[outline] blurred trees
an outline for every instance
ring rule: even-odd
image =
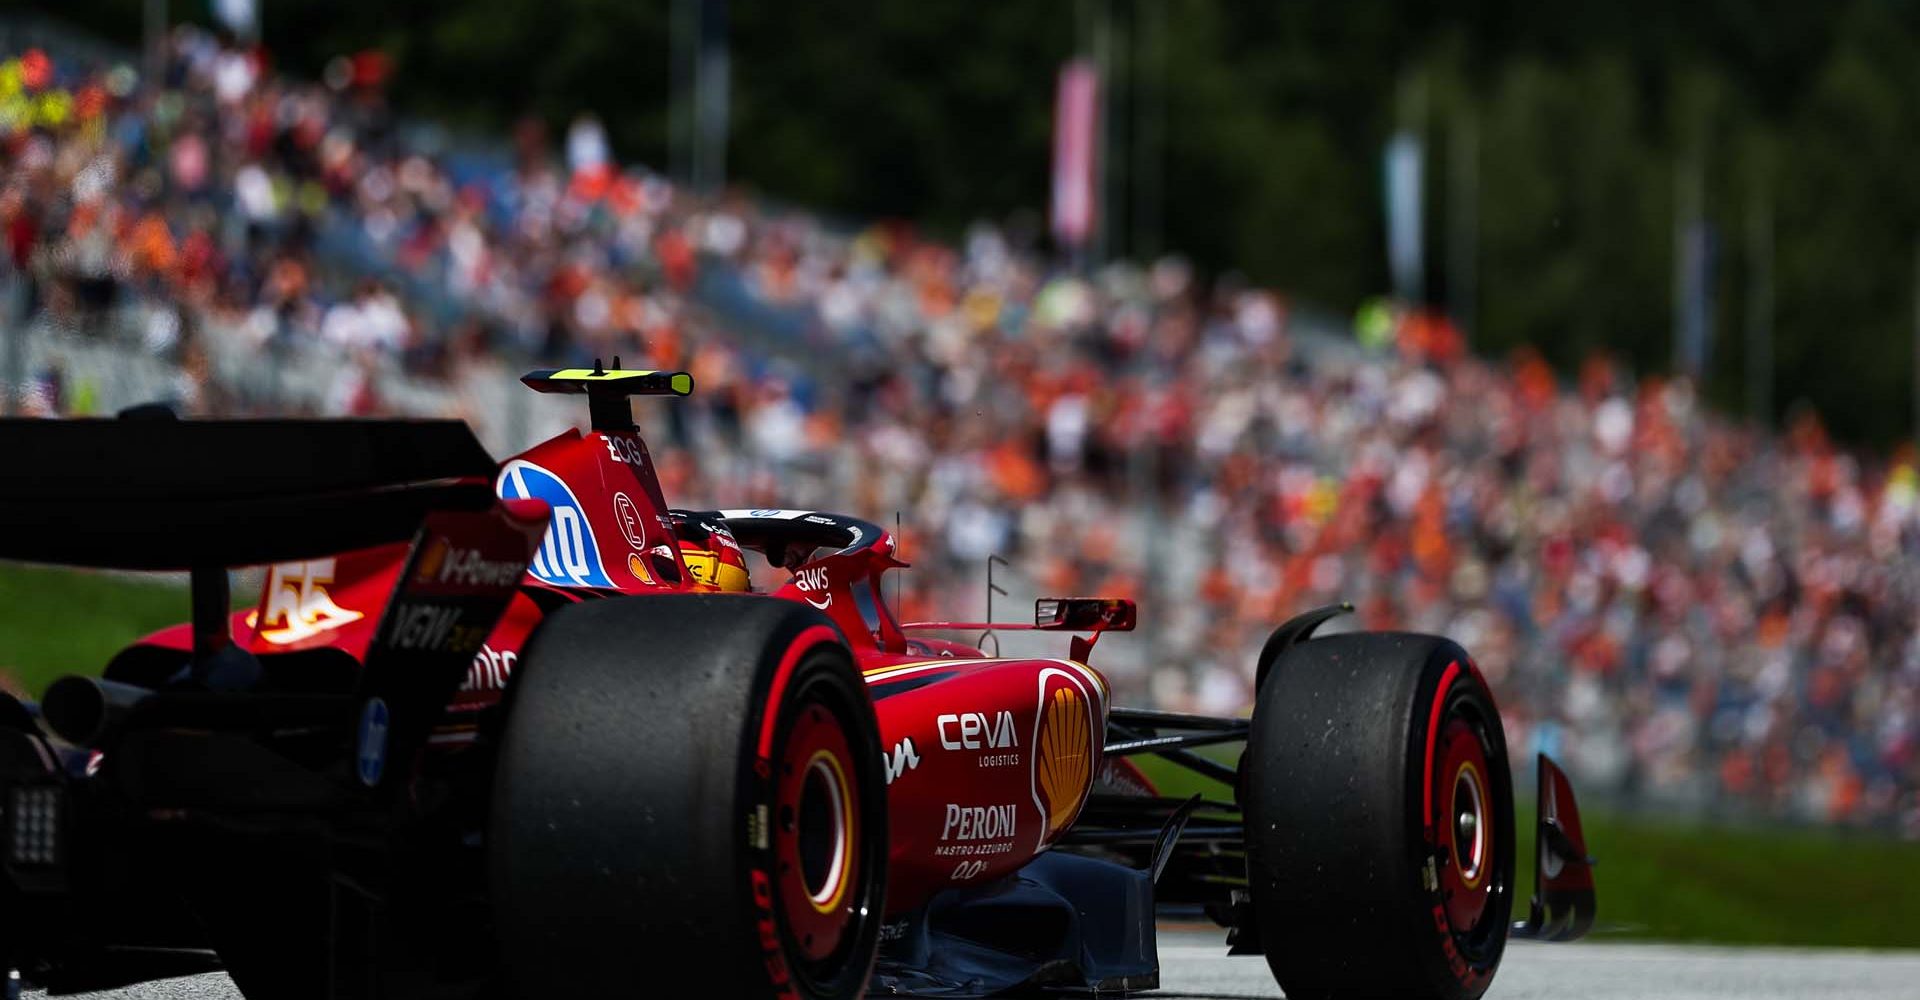
[[[1449,195],[1459,190],[1450,143],[1470,128],[1477,167],[1475,345],[1489,351],[1533,343],[1563,367],[1601,346],[1643,371],[1674,363],[1677,218],[1696,187],[1715,306],[1705,371],[1709,392],[1731,409],[1744,406],[1750,279],[1766,271],[1753,256],[1755,226],[1771,226],[1776,412],[1807,399],[1845,436],[1886,441],[1912,431],[1916,254],[1920,254],[1920,1],[1842,0],[1819,5],[1619,0],[1609,4],[1499,0],[1247,4],[1218,0],[1079,0],[1075,3],[839,0],[784,4],[731,2],[732,174],[763,192],[849,217],[898,216],[951,233],[975,217],[1039,219],[1046,203],[1054,73],[1070,54],[1101,50],[1110,67],[1110,250],[1180,249],[1214,272],[1237,271],[1342,310],[1385,287],[1379,150],[1398,128],[1427,138],[1429,294],[1446,304]],[[529,111],[560,127],[580,109],[599,113],[623,157],[667,165],[672,2],[623,0],[261,0],[267,43],[286,68],[312,75],[329,56],[375,44],[396,57],[396,101],[409,112],[495,130]],[[140,0],[62,0],[60,16],[130,41],[138,33]],[[174,1],[175,14],[205,18],[201,3]]]

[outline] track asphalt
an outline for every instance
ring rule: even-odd
[[[1920,952],[1883,952],[1739,948],[1611,943],[1556,945],[1514,943],[1486,1000],[1865,1000],[1909,1000],[1920,995]],[[1163,1000],[1264,1000],[1282,997],[1261,958],[1226,958],[1219,934],[1163,929],[1160,939],[1163,989],[1145,996]],[[241,1000],[225,976],[216,974],[154,983],[117,991],[82,995],[100,1000]]]
[[[1557,945],[1512,942],[1486,1000],[1907,1000],[1920,996],[1920,952],[1884,952],[1742,948],[1587,942]],[[1225,957],[1217,935],[1162,930],[1159,943],[1163,987],[1157,1000],[1234,1000],[1282,997],[1262,958]]]

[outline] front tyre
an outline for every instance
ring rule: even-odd
[[[1292,1000],[1398,997],[1473,1000],[1485,992],[1501,959],[1510,925],[1515,839],[1511,778],[1501,724],[1490,694],[1463,649],[1443,638],[1409,634],[1365,633],[1315,638],[1281,654],[1258,694],[1243,779],[1250,885],[1261,942],[1279,985]]]
[[[520,659],[500,753],[488,843],[494,913],[512,982],[520,997],[677,995],[844,1000],[864,991],[876,955],[886,879],[885,783],[872,704],[840,636],[822,615],[791,602],[735,595],[659,595],[593,601],[563,609],[545,621]]]

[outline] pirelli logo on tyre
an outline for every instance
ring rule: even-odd
[[[1038,673],[1039,700],[1032,743],[1032,796],[1043,820],[1039,844],[1045,846],[1072,823],[1090,785],[1097,748],[1094,741],[1099,735],[1095,720],[1095,704],[1083,678],[1060,668],[1045,668]]]

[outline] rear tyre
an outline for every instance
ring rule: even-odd
[[[1291,1000],[1403,997],[1472,1000],[1486,991],[1501,958],[1510,924],[1514,855],[1512,784],[1499,715],[1483,682],[1462,648],[1444,638],[1407,634],[1343,634],[1310,640],[1280,654],[1258,695],[1243,776],[1250,886],[1262,945],[1279,984]]]
[[[594,601],[560,610],[543,623],[521,658],[510,701],[497,773],[488,846],[494,909],[511,981],[522,997],[673,994],[823,1000],[858,997],[867,984],[877,947],[886,880],[885,785],[873,707],[838,632],[818,612],[790,602],[730,595],[660,595]]]

